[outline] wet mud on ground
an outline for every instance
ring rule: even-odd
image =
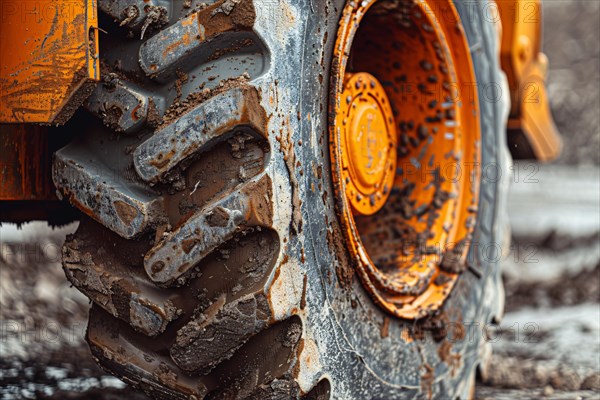
[[[514,168],[521,177],[534,166],[536,174],[528,180],[520,179],[513,183],[509,200],[509,212],[513,228],[513,241],[510,252],[502,260],[506,292],[506,313],[500,326],[487,333],[495,351],[488,375],[478,382],[477,398],[500,399],[554,398],[559,399],[600,398],[600,215],[600,173],[597,168],[521,163]],[[93,361],[84,340],[89,300],[68,285],[60,264],[60,246],[67,234],[75,230],[76,224],[52,231],[43,223],[32,223],[19,230],[13,225],[4,225],[0,230],[0,352],[0,398],[87,399],[145,399],[123,383],[99,369]]]
[[[559,159],[547,166],[523,162],[517,166],[510,197],[509,209],[513,238],[510,255],[504,259],[503,269],[506,291],[506,313],[499,333],[493,340],[494,355],[489,375],[485,381],[478,384],[476,397],[494,399],[550,398],[555,399],[600,398],[600,171],[600,113],[600,2],[584,0],[580,1],[543,0],[544,41],[543,50],[549,57],[548,89],[553,115],[564,141],[564,149]]]
[[[600,135],[598,131],[600,102],[600,3],[594,0],[568,1],[544,0],[545,39],[544,48],[550,59],[549,91],[554,115],[565,141],[565,151],[557,162],[544,166],[528,163],[518,164],[511,192],[509,206],[513,235],[511,250],[502,260],[507,297],[505,316],[499,328],[489,334],[495,352],[488,375],[478,382],[476,393],[480,399],[550,399],[600,398],[600,188],[599,159]],[[93,361],[84,340],[89,300],[68,285],[60,265],[60,247],[66,235],[75,230],[76,224],[52,231],[43,223],[32,223],[19,230],[10,224],[0,227],[0,399],[145,399],[124,383],[99,369]]]
[[[596,167],[572,167],[561,165],[541,166],[529,163],[520,163],[515,168],[522,178],[513,183],[509,200],[509,212],[513,234],[510,252],[502,261],[506,295],[506,311],[499,328],[490,334],[494,352],[489,374],[477,387],[478,398],[500,399],[547,398],[557,399],[600,398],[600,173]],[[523,179],[524,173],[532,170],[536,171],[530,182]]]
[[[13,225],[4,225],[0,229],[0,398],[35,399],[66,399],[77,398],[96,399],[145,398],[137,395],[121,381],[108,375],[97,367],[84,341],[87,319],[88,299],[72,288],[65,278],[60,262],[60,248],[66,236],[76,228],[75,224],[53,231],[44,223],[36,222],[25,226],[21,231]]]

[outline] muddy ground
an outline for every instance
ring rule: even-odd
[[[489,375],[477,386],[478,397],[494,399],[525,398],[600,398],[600,173],[597,167],[573,167],[561,165],[540,166],[532,163],[520,163],[515,169],[516,173],[509,200],[509,212],[513,235],[510,253],[504,257],[502,263],[506,294],[505,315],[499,329],[490,335],[494,353]]]
[[[503,267],[506,291],[506,314],[501,324],[502,328],[493,341],[494,355],[489,376],[477,385],[477,397],[495,399],[540,398],[566,399],[579,398],[600,398],[600,171],[600,2],[593,0],[543,0],[544,42],[543,49],[550,61],[548,87],[553,116],[563,138],[564,148],[561,157],[551,164],[541,166],[523,161],[515,170],[509,205],[513,242],[509,256],[504,258]]]
[[[545,48],[551,63],[549,88],[554,116],[566,142],[565,151],[557,162],[542,167],[534,163],[519,163],[510,196],[510,217],[513,230],[513,245],[502,261],[507,295],[506,314],[500,328],[490,333],[495,353],[488,374],[477,383],[477,398],[497,399],[552,398],[558,399],[600,398],[600,172],[600,135],[598,130],[600,113],[600,2],[584,0],[562,1],[544,0]],[[84,341],[88,300],[67,284],[60,266],[60,246],[66,235],[75,230],[75,224],[50,232],[43,223],[33,223],[18,231],[15,226],[5,225],[0,228],[0,398],[84,399],[144,399],[123,383],[100,370],[93,361]]]
[[[506,290],[506,313],[500,327],[489,332],[495,353],[488,373],[477,385],[478,398],[500,399],[531,398],[600,398],[600,173],[597,167],[576,167],[561,165],[540,166],[532,163],[522,163],[517,166],[509,204],[513,235],[511,250],[502,260]],[[74,224],[53,232],[42,223],[33,223],[18,231],[14,225],[4,225],[0,231],[0,398],[144,399],[124,384],[95,367],[84,340],[88,300],[68,285],[61,268],[59,248],[65,236],[76,228]]]

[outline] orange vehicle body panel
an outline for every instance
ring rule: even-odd
[[[535,158],[542,161],[548,161],[557,157],[560,153],[562,146],[562,142],[551,115],[545,83],[547,72],[548,61],[545,55],[541,52],[542,38],[542,5],[540,0],[496,0],[502,24],[501,63],[507,78],[511,94],[511,109],[508,124],[509,143],[511,135],[521,134],[525,137]]]
[[[49,147],[48,127],[35,125],[13,124],[0,125],[0,177],[0,200],[52,200],[56,199],[54,186],[51,177],[51,154]]]
[[[100,77],[98,51],[98,24],[96,0],[63,0],[34,1],[25,0],[21,1],[0,1],[0,123],[26,123],[61,124],[67,121],[90,93],[93,88],[93,81],[98,81]]]

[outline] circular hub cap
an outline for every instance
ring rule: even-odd
[[[340,107],[337,124],[341,128],[343,163],[343,178],[346,183],[346,193],[354,213],[365,215],[372,215],[382,208],[390,194],[390,190],[393,185],[396,162],[396,142],[397,138],[393,116],[386,93],[376,79],[368,73],[347,74],[344,90],[341,96],[344,104]]]

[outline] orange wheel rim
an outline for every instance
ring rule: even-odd
[[[383,2],[373,0],[347,4],[342,17],[335,48],[331,83],[330,122],[330,149],[338,212],[348,249],[355,262],[357,272],[366,289],[378,304],[398,317],[410,319],[423,318],[441,307],[466,267],[468,246],[475,226],[479,192],[480,164],[480,130],[478,100],[472,63],[465,35],[457,13],[451,1]]]

